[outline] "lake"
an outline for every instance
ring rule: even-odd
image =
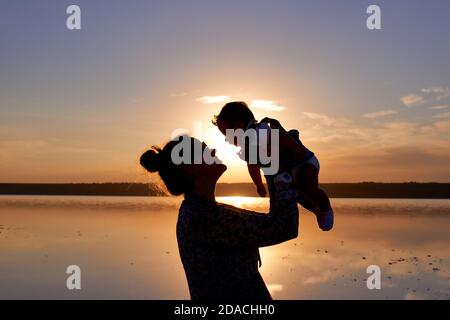
[[[114,197],[0,196],[0,299],[189,299],[189,293],[177,246],[175,230],[178,208],[183,199],[175,197]],[[260,271],[274,299],[450,299],[450,200],[368,199],[331,199],[336,213],[335,228],[330,232],[319,231],[313,214],[301,209],[299,238],[278,245],[261,249],[262,265]],[[224,197],[217,200],[243,208],[267,212],[269,199],[239,197]],[[82,290],[67,290],[66,285],[68,265],[78,265],[81,269]],[[366,283],[368,275],[366,270],[369,265],[378,265],[381,270],[381,290],[368,290]]]

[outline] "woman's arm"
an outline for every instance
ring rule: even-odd
[[[271,195],[270,212],[266,214],[241,210],[229,206],[219,205],[212,218],[212,223],[206,227],[207,236],[208,240],[225,246],[236,247],[251,247],[251,248],[268,246],[280,243],[298,237],[298,214],[297,201],[296,197],[297,193],[293,188],[291,183],[278,182],[275,192]]]

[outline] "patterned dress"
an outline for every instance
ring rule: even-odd
[[[249,211],[218,203],[213,200],[192,196],[186,196],[179,210],[179,215],[177,225],[177,238],[180,255],[187,278],[190,294],[192,300],[271,300],[271,296],[258,270],[258,260],[260,263],[259,247],[271,246],[298,237],[298,211],[295,190],[271,192],[270,212],[267,214]]]

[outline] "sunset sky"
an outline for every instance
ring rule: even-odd
[[[161,144],[168,140],[176,129],[187,129],[192,133],[197,122],[203,130],[196,135],[218,150],[218,154],[229,167],[221,182],[250,181],[245,167],[210,121],[226,101],[243,100],[250,104],[257,118],[268,116],[278,118],[286,128],[298,128],[303,142],[317,154],[322,166],[321,182],[392,181],[450,181],[450,0],[349,1],[286,1],[244,0],[240,1],[72,0],[31,0],[11,1],[1,0],[0,6],[0,182],[141,182],[154,180],[138,164],[139,155],[153,144]],[[82,30],[69,32],[66,27],[66,7],[77,3],[82,9]],[[366,28],[366,7],[377,3],[382,9],[382,30],[371,31]]]

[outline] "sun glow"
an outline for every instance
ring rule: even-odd
[[[246,163],[242,160],[237,155],[239,148],[226,142],[224,137],[216,127],[211,127],[204,131],[203,137],[201,140],[205,142],[210,148],[216,149],[216,155],[227,167],[227,171],[223,175],[220,180],[220,182],[251,182],[248,172]]]
[[[207,129],[204,135],[203,140],[210,148],[216,149],[216,154],[223,162],[227,164],[246,165],[239,158],[237,155],[239,148],[226,142],[224,137],[216,127]]]
[[[243,208],[248,209],[252,208],[256,205],[261,205],[262,202],[267,199],[251,197],[233,196],[228,196],[226,197],[218,197],[218,201],[224,203],[240,208]]]

